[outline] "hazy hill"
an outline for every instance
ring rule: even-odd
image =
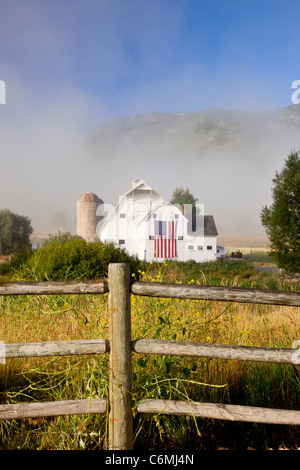
[[[122,195],[128,188],[130,181],[137,177],[141,177],[165,198],[169,199],[175,187],[181,185],[189,188],[192,192],[206,207],[206,213],[215,215],[218,230],[221,235],[238,234],[244,238],[260,237],[265,235],[259,216],[262,206],[270,203],[270,190],[275,171],[280,171],[285,159],[291,151],[300,149],[300,104],[280,109],[250,112],[221,109],[212,109],[194,113],[152,113],[144,116],[124,117],[108,122],[91,132],[88,137],[88,143],[92,156],[100,165],[99,186],[107,186],[105,178],[113,176],[116,188],[110,188]],[[105,198],[100,189],[99,197]]]
[[[190,154],[201,155],[205,152],[215,153],[228,151],[237,152],[249,150],[249,146],[256,147],[260,145],[269,146],[279,142],[280,148],[286,140],[292,140],[295,145],[299,145],[300,117],[300,105],[294,105],[286,108],[266,111],[251,112],[217,109],[213,109],[196,113],[152,113],[145,116],[123,117],[109,122],[94,130],[88,138],[96,151],[119,151],[121,146],[132,147],[160,146],[177,153],[184,152],[186,156]]]

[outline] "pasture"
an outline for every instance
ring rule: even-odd
[[[299,366],[284,364],[268,364],[201,358],[183,358],[172,356],[133,355],[134,409],[134,449],[176,449],[215,449],[219,448],[242,449],[253,448],[258,449],[299,448],[300,427],[222,421],[190,417],[135,414],[137,405],[143,398],[155,398],[202,401],[300,410]],[[142,297],[132,295],[132,338],[164,339],[254,346],[291,348],[292,342],[300,338],[299,308],[278,306]],[[108,319],[107,294],[103,295],[19,296],[0,297],[0,337],[5,343],[108,338]],[[0,365],[0,403],[14,403],[36,401],[67,400],[82,398],[102,398],[108,396],[108,357],[103,355],[53,358],[7,359],[6,364]],[[0,449],[106,449],[108,436],[108,415],[74,416],[6,421],[0,421]],[[299,291],[299,283],[267,273],[260,273],[248,263],[223,261],[200,265],[196,263],[168,263],[144,265],[138,272],[139,279],[160,282],[178,282],[264,288]]]

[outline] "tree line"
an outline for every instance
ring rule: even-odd
[[[30,218],[12,212],[8,209],[4,209],[0,211],[0,255],[7,255],[20,248],[23,246],[30,246],[30,236],[33,231]]]

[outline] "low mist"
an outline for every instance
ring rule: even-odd
[[[272,180],[276,171],[280,171],[289,153],[294,149],[300,148],[299,142],[298,117],[300,113],[290,116],[296,107],[292,107],[285,110],[276,110],[263,113],[255,112],[242,113],[223,110],[214,110],[191,114],[165,114],[155,113],[145,116],[120,119],[93,131],[89,137],[89,156],[87,160],[92,165],[99,165],[99,171],[96,177],[99,182],[97,194],[104,200],[117,201],[118,194],[124,194],[130,187],[130,182],[136,177],[141,177],[166,200],[170,199],[176,186],[188,187],[200,203],[204,203],[206,214],[214,215],[219,233],[219,239],[265,240],[265,233],[260,221],[260,212],[263,205],[272,203],[271,194]],[[110,175],[111,186],[107,184],[107,175]]]

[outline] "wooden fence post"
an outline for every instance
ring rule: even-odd
[[[109,327],[110,349],[110,370],[109,379],[110,383],[109,398],[110,405],[109,422],[109,450],[132,450],[133,446],[133,431],[132,400],[132,361],[131,338],[131,313],[129,283],[130,281],[130,268],[128,263],[116,263],[109,265],[108,275],[109,287]]]

